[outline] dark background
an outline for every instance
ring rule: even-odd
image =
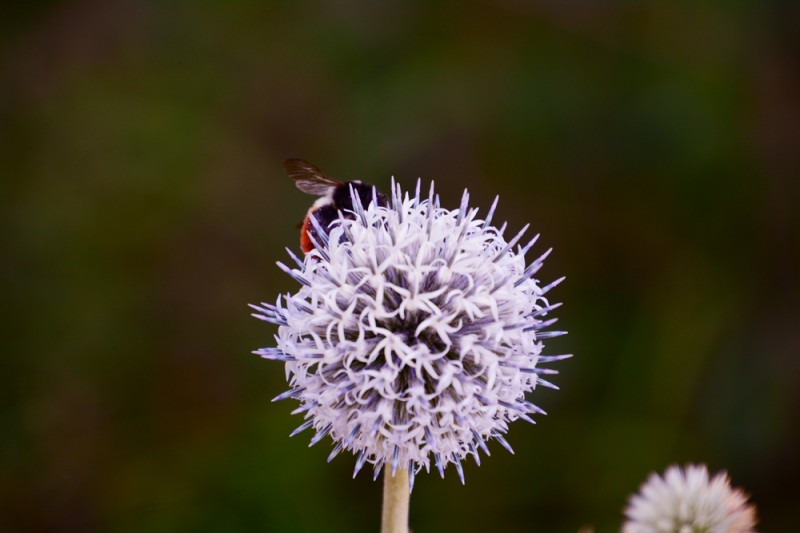
[[[550,353],[574,352],[576,357],[559,365],[561,391],[537,390],[534,399],[551,414],[534,427],[517,422],[509,433],[515,457],[497,446],[481,468],[468,463],[464,488],[451,468],[446,479],[421,475],[411,501],[413,531],[574,532],[584,524],[615,532],[627,497],[652,472],[675,462],[705,462],[754,495],[765,533],[796,528],[800,498],[800,364],[800,194],[800,10],[792,2],[602,2],[534,3],[512,0],[496,2],[10,2],[0,8],[0,208],[3,335],[0,380],[0,530],[137,532],[252,531],[378,531],[381,484],[364,474],[352,481],[352,455],[325,464],[329,442],[307,450],[307,436],[287,438],[300,419],[269,399],[285,389],[283,368],[248,353],[272,342],[274,328],[250,318],[247,305],[296,288],[273,264],[298,243],[296,225],[312,200],[295,189],[280,167],[285,157],[304,157],[337,177],[369,180],[386,189],[393,174],[405,187],[435,179],[447,206],[456,207],[463,187],[483,209],[500,193],[499,220],[508,219],[511,233],[528,221],[543,235],[537,250],[555,247],[541,278],[569,277],[554,295],[566,303],[558,314],[571,335],[550,341]]]

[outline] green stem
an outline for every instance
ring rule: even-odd
[[[381,533],[408,533],[409,500],[410,500],[408,470],[398,468],[393,477],[391,466],[387,464],[384,468],[383,508],[382,517]]]

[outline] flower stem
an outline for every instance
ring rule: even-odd
[[[410,501],[408,470],[398,468],[394,476],[392,474],[392,470],[391,466],[387,464],[384,468],[383,508],[382,517],[381,533],[408,533],[409,499]]]

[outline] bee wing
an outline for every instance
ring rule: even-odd
[[[298,189],[308,194],[319,196],[325,196],[333,189],[338,186],[343,184],[343,182],[330,178],[315,166],[302,159],[288,159],[284,161],[283,166],[289,177],[293,179]]]

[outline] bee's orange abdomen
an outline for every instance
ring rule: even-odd
[[[307,215],[304,220],[301,228],[300,237],[300,246],[304,253],[308,253],[315,248],[309,236],[309,232],[311,229],[310,217]]]

